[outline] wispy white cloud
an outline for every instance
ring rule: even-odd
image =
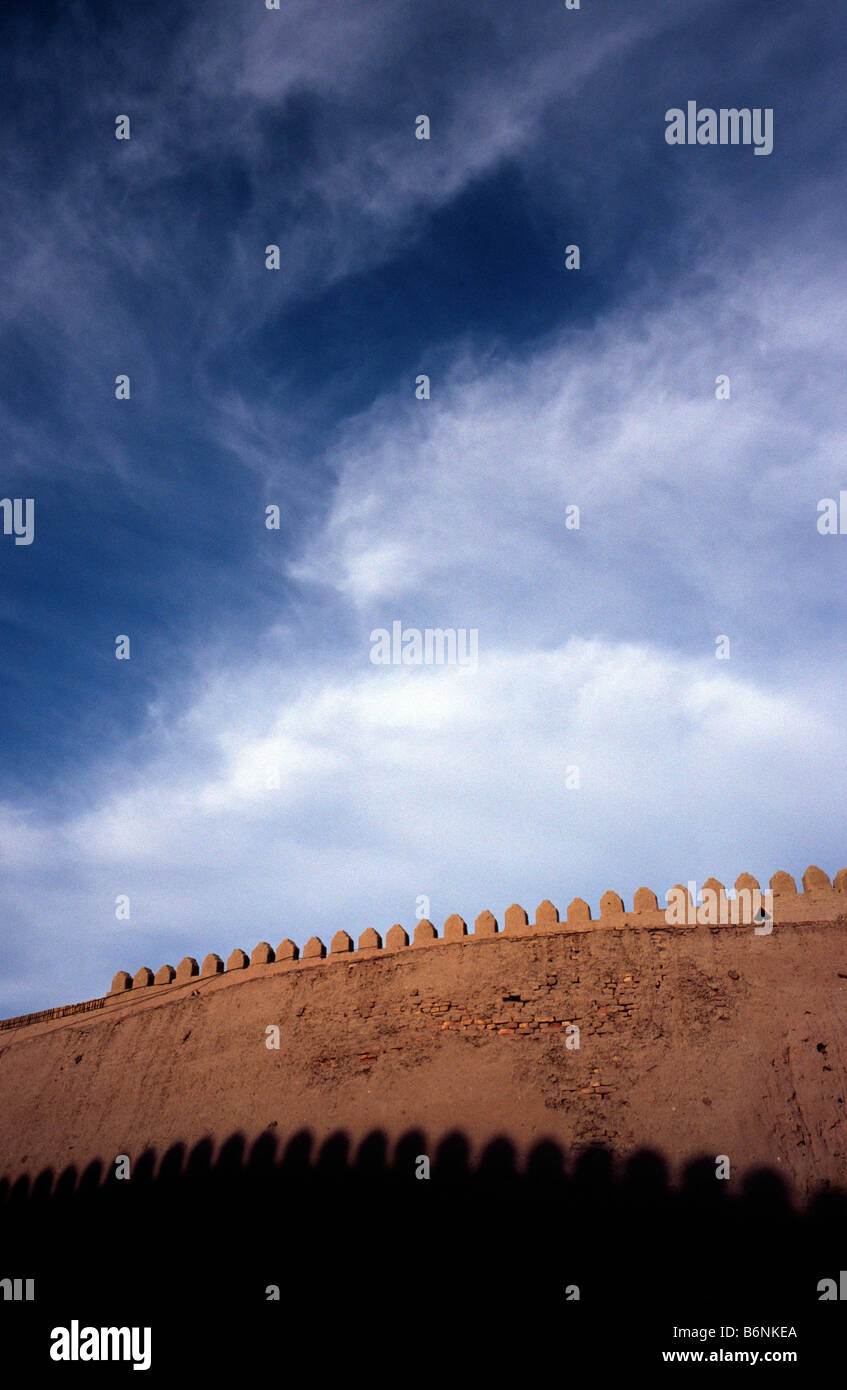
[[[7,920],[35,921],[8,987],[6,1010],[31,997],[35,970],[41,999],[97,993],[115,967],[259,940],[410,921],[418,893],[431,895],[435,917],[551,895],[560,900],[647,884],[663,892],[663,877],[775,871],[784,846],[824,860],[845,808],[838,772],[846,750],[837,692],[812,671],[795,670],[805,611],[818,603],[829,554],[813,526],[816,490],[835,462],[833,417],[814,383],[844,356],[839,292],[829,287],[828,331],[799,332],[822,292],[817,278],[796,286],[791,314],[799,329],[781,353],[763,327],[778,311],[764,287],[791,274],[773,265],[749,286],[728,281],[724,294],[672,296],[660,311],[626,312],[521,359],[464,352],[428,403],[392,392],[344,429],[327,462],[339,477],[334,502],[292,574],[313,589],[314,632],[281,624],[267,635],[260,658],[198,669],[195,696],[181,715],[154,706],[143,747],[103,761],[79,790],[89,809],[62,817],[6,804],[2,830]],[[393,620],[480,628],[479,671],[371,667],[367,629]],[[774,606],[773,627],[793,632],[788,664],[759,637],[761,605]],[[739,653],[726,666],[714,660],[714,637],[727,629]],[[114,896],[127,891],[134,905],[131,927],[114,921]],[[574,500],[583,508],[580,532],[563,529],[564,506]],[[713,399],[717,371],[732,376],[732,401]],[[795,547],[799,562],[789,573],[767,558]],[[320,647],[329,610],[342,617],[332,643]],[[844,661],[833,651],[826,665],[843,685]],[[566,789],[566,768],[579,767],[580,790]],[[668,626],[674,596],[683,626]]]
[[[159,966],[163,957],[312,935],[413,921],[417,895],[429,894],[435,919],[523,900],[529,908],[548,894],[563,907],[577,894],[595,901],[607,886],[630,895],[643,881],[663,893],[672,877],[716,874],[730,882],[744,868],[765,875],[782,866],[801,873],[805,863],[773,863],[785,819],[786,788],[790,786],[792,854],[805,852],[804,829],[815,824],[822,785],[827,787],[828,821],[838,824],[847,810],[847,796],[836,774],[847,752],[843,723],[800,691],[768,689],[717,668],[709,658],[684,659],[650,646],[573,639],[552,650],[486,648],[482,633],[480,670],[373,668],[362,653],[358,667],[305,680],[300,694],[276,696],[272,664],[237,674],[239,724],[231,723],[231,691],[213,686],[170,735],[167,750],[126,783],[114,762],[86,814],[59,824],[3,806],[4,884],[0,897],[7,920],[27,917],[19,978],[6,980],[5,1010],[32,1000],[34,970],[43,1000],[98,994],[118,967]],[[115,895],[131,894],[131,922],[114,919]],[[580,787],[568,790],[566,769],[578,766]],[[280,769],[279,786],[266,786],[270,766]],[[813,858],[830,848],[816,840]]]
[[[672,598],[704,643],[715,624],[729,621],[739,638],[771,623],[790,624],[799,644],[814,638],[810,627],[831,558],[816,531],[816,500],[835,488],[846,446],[845,423],[832,409],[833,389],[845,366],[845,290],[830,264],[797,270],[788,251],[772,247],[741,277],[730,271],[707,291],[677,284],[658,308],[629,304],[592,329],[567,333],[526,357],[463,358],[434,380],[431,401],[416,401],[411,383],[405,381],[344,427],[329,456],[339,482],[325,523],[289,567],[299,582],[329,587],[354,605],[365,620],[396,616],[391,606],[449,604],[456,625],[485,625],[504,638],[598,629],[644,635],[655,631],[657,608]],[[566,506],[581,507],[580,531],[565,529]],[[716,377],[730,377],[731,400],[716,400]],[[768,668],[769,652],[757,648],[754,659]]]

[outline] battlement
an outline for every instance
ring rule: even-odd
[[[301,951],[293,940],[286,938],[275,948],[263,940],[249,954],[236,947],[225,962],[215,953],[208,954],[200,967],[194,957],[185,957],[176,968],[167,963],[154,973],[148,966],[138,969],[134,976],[123,970],[115,974],[108,997],[189,981],[274,964],[292,969],[372,957],[380,953],[392,953],[459,942],[470,944],[504,935],[515,938],[532,937],[538,933],[678,929],[710,927],[736,929],[743,927],[765,936],[778,924],[831,921],[847,918],[847,869],[841,869],[832,881],[818,866],[810,866],[802,876],[802,892],[798,892],[794,878],[782,870],[774,874],[766,891],[751,874],[743,873],[736,879],[733,897],[719,881],[711,877],[701,885],[702,904],[696,903],[692,895],[693,884],[675,886],[667,892],[668,907],[660,908],[656,893],[643,886],[635,892],[632,911],[625,910],[622,898],[611,890],[601,896],[599,918],[594,918],[586,900],[573,898],[562,921],[556,906],[547,899],[537,906],[533,924],[524,908],[515,903],[506,909],[502,929],[491,910],[483,910],[476,918],[471,932],[461,915],[452,914],[446,919],[441,937],[431,920],[418,920],[411,939],[401,924],[392,925],[384,938],[371,926],[359,935],[357,946],[346,931],[335,932],[328,949],[318,936],[311,937]]]
[[[411,937],[401,924],[394,924],[383,937],[371,926],[362,931],[356,944],[346,931],[337,931],[328,946],[317,936],[311,936],[302,949],[288,937],[275,948],[263,940],[248,954],[236,946],[226,959],[212,952],[200,963],[188,955],[175,968],[166,962],[155,972],[145,965],[132,974],[122,969],[114,977],[107,995],[78,1004],[64,1005],[0,1021],[2,1031],[101,1009],[107,1003],[148,999],[171,988],[216,976],[255,972],[260,967],[274,966],[274,971],[299,970],[384,956],[459,943],[469,946],[494,939],[527,939],[542,935],[634,930],[745,929],[763,937],[780,925],[847,921],[847,869],[840,869],[832,880],[817,866],[808,867],[802,877],[802,892],[791,875],[778,870],[763,890],[753,876],[744,872],[735,880],[733,895],[714,877],[700,885],[700,904],[692,897],[693,883],[676,885],[665,894],[669,906],[660,908],[656,893],[643,886],[634,893],[632,911],[625,910],[623,899],[611,889],[602,895],[596,919],[584,898],[572,899],[562,920],[557,907],[547,899],[537,906],[532,924],[524,907],[514,903],[506,909],[502,927],[490,910],[481,911],[470,928],[458,913],[447,917],[441,935],[429,919],[417,921]]]

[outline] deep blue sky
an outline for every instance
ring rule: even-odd
[[[671,883],[843,865],[845,537],[818,536],[816,502],[845,488],[845,14],[831,3],[727,0],[541,2],[393,3],[219,3],[10,5],[3,10],[0,145],[0,496],[35,498],[36,540],[28,548],[0,535],[0,907],[0,1015],[101,994],[115,970],[281,939],[413,922],[418,895],[429,896],[433,919],[569,898]],[[369,663],[369,632],[393,621],[479,629],[479,671],[381,669]],[[664,111],[687,104],[773,108],[775,151],[667,146]],[[414,400],[417,373],[432,376],[432,400]],[[132,660],[114,660],[116,634],[131,635]],[[581,790],[564,793],[564,768],[580,765]],[[114,400],[116,374],[131,376],[131,401]],[[583,509],[579,533],[563,527],[568,502]],[[564,270],[564,246],[580,245],[581,270]],[[731,401],[714,400],[717,374],[731,376]],[[281,271],[265,270],[266,244],[281,246]],[[267,504],[281,506],[281,531],[264,529]],[[131,921],[114,920],[119,893],[131,895]],[[418,114],[430,115],[432,140],[413,138]],[[731,660],[715,660],[717,635],[731,636]],[[131,117],[131,140],[113,137],[119,113]]]

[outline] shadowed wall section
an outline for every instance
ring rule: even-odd
[[[303,1343],[318,1378],[351,1385],[355,1367],[365,1385],[397,1384],[399,1354],[413,1367],[412,1380],[441,1383],[460,1360],[498,1385],[513,1370],[531,1385],[602,1371],[661,1366],[661,1352],[676,1345],[673,1326],[714,1327],[738,1319],[737,1344],[748,1348],[741,1326],[794,1328],[798,1336],[763,1345],[797,1352],[807,1375],[832,1366],[843,1351],[843,1308],[820,1300],[819,1284],[844,1267],[847,1206],[842,1193],[822,1193],[801,1212],[793,1206],[778,1173],[758,1170],[731,1195],[707,1158],[690,1164],[672,1184],[662,1154],[643,1150],[624,1163],[601,1145],[575,1156],[546,1140],[523,1151],[501,1133],[478,1152],[463,1130],[429,1133],[413,1124],[393,1143],[382,1129],[356,1140],[341,1128],[324,1135],[267,1129],[250,1144],[241,1132],[140,1153],[121,1181],[104,1159],[0,1186],[0,1229],[5,1267],[33,1279],[36,1302],[12,1307],[15,1338],[44,1364],[50,1328],[76,1317],[100,1325],[151,1324],[154,1372],[172,1385],[174,1366],[254,1381],[260,1368],[278,1376],[294,1339]],[[429,1155],[430,1176],[418,1178],[421,1155]]]

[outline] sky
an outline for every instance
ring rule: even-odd
[[[320,936],[476,915],[584,897],[597,913],[601,894],[703,881],[846,865],[845,535],[819,533],[819,502],[847,489],[844,69],[847,16],[827,0],[595,0],[408,4],[395,0],[234,0],[7,4],[0,19],[0,497],[34,501],[32,544],[0,532],[0,1017],[103,995],[116,971]],[[668,144],[666,112],[688,105],[773,110],[773,146]],[[393,624],[477,633],[474,664],[374,664],[372,634]]]

